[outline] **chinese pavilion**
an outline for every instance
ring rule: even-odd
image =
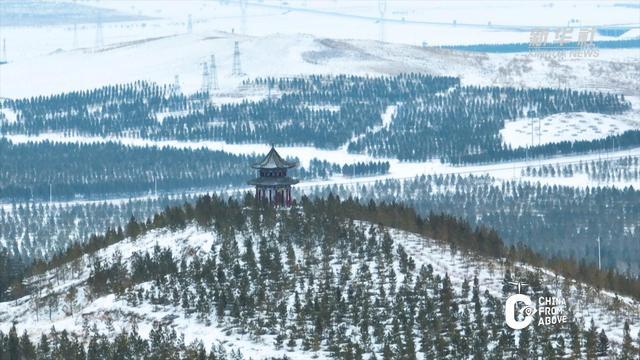
[[[265,158],[261,161],[251,166],[258,170],[258,177],[249,181],[248,184],[256,186],[256,199],[259,201],[266,201],[276,206],[290,206],[292,202],[291,190],[291,186],[299,182],[298,180],[292,178],[287,175],[287,170],[296,167],[297,163],[285,161],[272,146]]]

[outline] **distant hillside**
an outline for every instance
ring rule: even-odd
[[[531,43],[513,43],[509,44],[485,44],[463,45],[443,46],[443,48],[465,51],[492,53],[525,53],[532,50],[537,50],[544,51],[545,49],[532,48]],[[593,44],[597,49],[621,49],[636,48],[640,47],[640,39],[624,39],[622,40],[610,40],[594,41]],[[569,42],[564,44],[565,49],[580,49],[580,44],[577,42]],[[557,50],[558,49],[551,46],[548,48]]]
[[[0,354],[37,354],[34,358],[96,358],[96,354],[160,359],[187,358],[244,359],[278,358],[403,359],[432,358],[445,359],[603,357],[609,355],[627,359],[637,355],[639,301],[609,293],[517,260],[541,261],[528,249],[508,249],[491,229],[474,229],[452,217],[438,214],[419,219],[413,210],[398,205],[362,204],[351,200],[302,198],[298,206],[286,211],[256,205],[249,194],[242,203],[205,195],[194,204],[168,208],[147,221],[131,220],[127,226],[93,238],[86,246],[76,246],[50,263],[35,266],[28,277],[8,291],[14,298],[0,305]],[[539,326],[537,322],[523,330],[512,330],[505,325],[505,299],[519,291],[511,282],[527,283],[520,291],[535,299],[541,296],[562,298],[566,305],[559,307],[569,323]],[[610,273],[612,284],[621,284],[616,274]],[[623,291],[638,285],[628,280]],[[596,276],[597,270],[583,268]]]
[[[128,14],[114,10],[80,4],[73,2],[56,2],[25,0],[16,1],[14,0],[3,0],[0,10],[0,17],[2,17],[2,26],[28,27],[53,25],[95,23],[99,19],[103,22],[118,22],[151,19],[148,17]]]

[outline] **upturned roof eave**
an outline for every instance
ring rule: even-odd
[[[247,182],[248,185],[261,186],[259,185],[267,186],[290,185],[294,185],[300,182],[298,181],[300,180],[287,177],[288,178],[280,178],[279,180],[271,181],[270,182],[271,179],[265,181],[266,178],[255,178],[248,181]]]
[[[294,168],[299,164],[295,163],[293,163],[285,162],[287,163],[283,165],[285,166],[277,166],[279,165],[273,166],[267,166],[263,165],[260,163],[252,164],[251,167],[255,169],[287,169]]]

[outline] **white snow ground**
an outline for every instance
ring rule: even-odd
[[[239,1],[222,2],[199,0],[181,1],[113,0],[83,1],[81,5],[117,10],[122,13],[150,17],[146,20],[103,24],[103,37],[106,44],[138,40],[152,36],[163,36],[187,32],[188,16],[192,16],[193,31],[214,30],[259,36],[292,33],[308,34],[335,39],[367,39],[414,45],[440,45],[521,42],[529,42],[529,28],[538,27],[552,30],[558,27],[581,27],[621,25],[638,27],[638,14],[640,10],[627,8],[604,2],[565,1],[554,4],[528,1],[486,1],[481,3],[472,1],[387,1],[384,9],[380,8],[377,0],[351,0],[335,1],[315,0],[273,1],[249,1],[244,8]],[[76,24],[77,44],[74,44],[73,22],[69,21],[67,25],[40,27],[28,29],[34,32],[27,42],[21,42],[26,27],[5,27],[2,35],[8,39],[10,59],[17,59],[64,49],[93,47],[96,39],[96,22]],[[596,41],[611,38],[596,34]],[[634,36],[631,31],[625,37]]]
[[[368,40],[332,40],[306,35],[279,34],[260,37],[254,37],[215,31],[199,33],[148,37],[139,41],[114,43],[98,49],[84,48],[57,51],[13,61],[0,66],[0,97],[19,98],[93,88],[116,83],[126,83],[142,80],[154,81],[163,84],[172,84],[178,74],[183,92],[190,93],[200,90],[202,83],[202,64],[215,54],[220,88],[214,98],[242,92],[239,86],[243,79],[264,76],[282,77],[309,74],[337,74],[380,75],[415,72],[462,77],[463,84],[521,86],[526,87],[554,86],[622,92],[626,95],[637,95],[638,78],[640,78],[640,51],[636,49],[600,50],[599,56],[592,58],[557,60],[534,57],[527,54],[484,54],[379,42]],[[239,41],[243,77],[231,76],[233,56],[233,43]]]
[[[640,129],[640,114],[636,111],[631,111],[621,115],[612,115],[580,112],[576,113],[563,113],[551,115],[543,118],[520,119],[506,123],[504,128],[500,132],[503,142],[514,148],[534,146],[567,141],[593,140],[613,135],[617,135],[629,130]]]
[[[382,17],[377,1],[292,1],[287,4],[279,1],[249,2],[245,8],[234,2],[198,1],[133,1],[103,0],[82,3],[149,18],[144,20],[101,24],[103,46],[97,46],[97,23],[74,24],[53,26],[9,27],[0,25],[0,37],[7,40],[7,64],[0,66],[0,97],[23,97],[92,88],[111,83],[131,82],[142,79],[171,84],[175,74],[180,76],[183,90],[189,92],[199,89],[201,82],[201,63],[215,53],[218,64],[218,75],[222,91],[235,91],[240,80],[231,76],[233,41],[240,41],[242,69],[250,77],[265,75],[282,76],[312,73],[336,73],[383,74],[414,71],[461,76],[466,84],[510,84],[518,86],[569,86],[575,88],[603,88],[626,92],[637,88],[639,49],[603,51],[595,58],[578,58],[559,61],[536,59],[524,55],[464,53],[422,48],[424,42],[429,45],[528,42],[533,27],[550,30],[549,41],[553,41],[555,28],[571,26],[576,39],[580,28],[612,25],[639,26],[640,9],[631,9],[606,3],[566,1],[551,5],[537,2],[471,2],[389,1]],[[188,16],[192,15],[192,33],[187,32]],[[609,39],[596,33],[595,40]],[[629,76],[618,76],[622,71]]]

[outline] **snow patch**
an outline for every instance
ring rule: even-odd
[[[17,121],[17,114],[13,109],[7,108],[4,108],[0,109],[0,123],[4,122],[10,124],[16,123]]]
[[[619,115],[612,115],[581,112],[576,113],[560,113],[541,118],[520,119],[506,123],[500,134],[504,143],[514,148],[535,146],[566,141],[589,141],[623,133],[623,132],[640,128],[640,121],[635,116],[634,111]]]

